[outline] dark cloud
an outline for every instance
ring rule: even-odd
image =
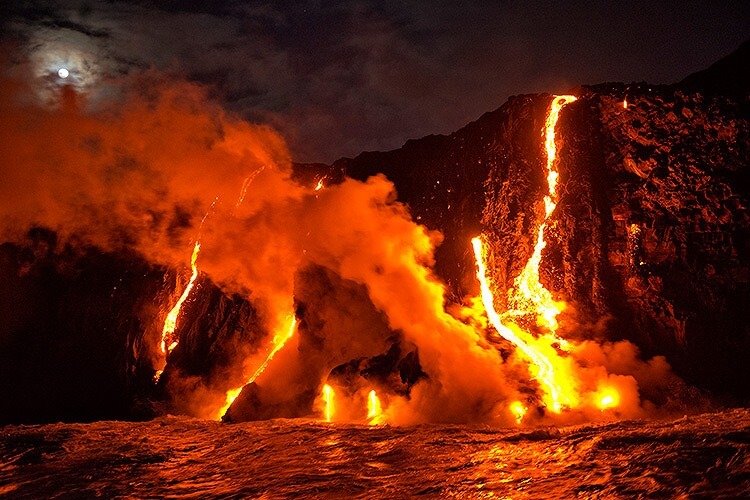
[[[303,161],[329,161],[364,150],[395,148],[409,138],[455,130],[517,93],[564,90],[577,84],[610,81],[673,82],[729,53],[750,35],[750,4],[746,2],[633,2],[440,2],[354,1],[330,2],[154,2],[137,1],[123,2],[61,0],[4,6],[5,32],[19,34],[41,65],[79,64],[77,71],[96,75],[127,72],[134,67],[168,69],[212,86],[226,104],[249,120],[275,125],[289,141],[294,158]]]

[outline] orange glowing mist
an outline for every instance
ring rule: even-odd
[[[598,408],[602,411],[612,408],[617,407],[620,402],[620,396],[617,390],[612,387],[602,387],[597,393],[595,397],[595,403]]]
[[[324,410],[326,422],[331,422],[334,411],[334,406],[333,402],[334,396],[334,392],[331,386],[326,383],[323,387],[323,399],[325,406]]]
[[[215,419],[221,419],[245,386],[253,382],[263,373],[278,351],[282,349],[293,335],[297,324],[297,320],[293,313],[286,317],[289,323],[288,327],[279,333],[275,334],[271,342],[271,349],[265,359],[255,371],[241,386],[231,389],[226,393],[225,404],[217,412]]]
[[[243,203],[247,193],[248,188],[253,181],[267,166],[263,165],[248,176],[243,182],[238,200],[234,206],[238,207]]]

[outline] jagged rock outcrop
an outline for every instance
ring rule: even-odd
[[[580,89],[580,99],[566,110],[558,125],[561,195],[542,260],[542,281],[573,305],[577,314],[591,321],[609,317],[607,328],[579,334],[631,339],[648,355],[665,354],[677,372],[690,382],[719,394],[748,395],[750,370],[744,360],[750,353],[750,325],[742,305],[750,301],[749,202],[746,180],[750,155],[750,123],[737,104],[725,98],[688,94],[676,87],[652,87],[645,85],[605,85]],[[483,221],[492,241],[496,282],[507,287],[531,251],[526,213],[516,207],[542,212],[541,160],[529,170],[515,161],[497,165],[489,174],[487,203]],[[530,116],[538,116],[538,104],[528,104]],[[536,129],[544,125],[538,117]]]

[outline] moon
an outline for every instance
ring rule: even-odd
[[[69,70],[63,67],[64,68],[60,68],[57,73],[59,77],[64,79],[68,77],[70,73],[69,74]]]

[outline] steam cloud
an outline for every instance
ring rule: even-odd
[[[350,179],[317,192],[291,181],[291,161],[283,140],[273,130],[239,120],[207,99],[202,88],[149,71],[106,83],[105,99],[64,87],[39,95],[39,81],[20,69],[0,81],[2,179],[0,186],[0,230],[3,241],[21,241],[30,226],[48,227],[73,245],[90,244],[107,250],[134,249],[155,265],[186,266],[202,219],[200,269],[228,292],[240,292],[253,301],[270,334],[283,327],[294,306],[295,282],[301,271],[317,265],[364,287],[374,307],[383,313],[390,329],[401,332],[405,341],[416,346],[426,378],[414,386],[409,397],[383,395],[388,420],[395,423],[485,421],[512,423],[514,418],[504,410],[510,400],[523,398],[530,384],[525,364],[514,356],[504,361],[500,351],[486,340],[482,331],[445,312],[444,288],[432,273],[433,251],[442,236],[412,221],[406,207],[397,202],[393,185],[381,175],[362,182]],[[342,360],[375,355],[387,348],[384,331],[346,320],[346,314],[325,311],[331,331],[325,348],[332,353],[312,362],[301,358],[297,338],[279,354],[257,384],[280,394],[306,378],[313,388],[323,383],[320,377]],[[609,378],[628,403],[620,409],[624,416],[643,415],[638,386],[660,387],[673,380],[664,360],[642,363],[633,345],[582,343],[573,357],[587,362],[584,379]],[[174,381],[173,390],[192,388],[193,397],[217,402],[226,388],[199,387],[193,381]],[[337,296],[341,310],[357,311],[358,304],[347,304],[347,292]],[[205,408],[193,403],[184,406],[203,417]],[[245,360],[247,366],[257,364],[256,358]]]

